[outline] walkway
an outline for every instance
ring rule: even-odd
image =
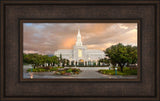
[[[110,69],[107,67],[71,67],[74,68],[78,68],[82,70],[82,71],[81,73],[77,75],[65,76],[57,75],[53,75],[53,74],[52,72],[48,72],[34,73],[32,74],[34,75],[33,78],[49,78],[47,79],[54,78],[90,78],[95,79],[93,78],[98,79],[96,78],[103,79],[135,79],[138,77],[134,75],[130,76],[126,76],[112,75],[107,75],[101,74],[97,72],[99,69]],[[24,78],[30,78],[30,74],[26,72],[24,72]]]

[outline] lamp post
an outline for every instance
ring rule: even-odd
[[[117,75],[117,66],[115,69],[115,75]]]
[[[90,66],[91,65],[90,58],[91,60],[90,56],[88,59],[89,61],[88,65]]]
[[[31,69],[30,78],[33,79],[33,72],[32,74],[33,70],[31,67]]]
[[[72,58],[70,58],[70,64],[68,65],[72,65]]]

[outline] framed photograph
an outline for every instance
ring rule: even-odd
[[[160,90],[159,85],[160,80],[159,76],[159,37],[160,31],[159,27],[160,23],[159,10],[159,0],[130,0],[88,1],[80,0],[74,1],[70,0],[64,1],[47,0],[47,1],[42,0],[38,1],[34,0],[21,0],[23,1],[16,0],[12,1],[8,0],[3,0],[1,3],[1,68],[0,70],[1,74],[0,83],[1,87],[0,98],[1,101],[19,100],[24,101],[33,101],[37,100],[46,101],[70,100],[79,101],[87,101],[91,100],[104,101],[117,101],[121,100],[134,101],[160,101],[159,90]]]
[[[110,80],[132,80],[136,81],[140,80],[140,69],[138,65],[138,49],[137,42],[141,41],[137,41],[140,36],[138,37],[140,31],[138,31],[140,26],[140,20],[112,20],[94,20],[42,20],[38,20],[34,23],[35,20],[20,20],[21,29],[20,27],[22,33],[20,34],[23,41],[21,45],[21,50],[23,50],[23,58],[19,60],[23,60],[23,66],[21,76],[22,80],[45,80],[43,79],[52,80],[57,79],[61,80],[65,79],[69,79],[74,81],[75,79],[80,80],[101,80],[105,81]]]

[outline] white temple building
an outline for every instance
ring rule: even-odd
[[[60,57],[60,55],[61,55],[63,59],[68,59],[70,61],[70,65],[81,65],[79,64],[88,65],[93,65],[94,62],[97,65],[99,59],[101,59],[105,58],[105,54],[102,50],[94,49],[87,49],[87,46],[85,46],[82,44],[80,31],[78,28],[78,31],[76,43],[73,47],[73,49],[60,49],[56,51],[55,51],[54,55],[58,57]]]

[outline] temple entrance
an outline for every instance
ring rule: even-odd
[[[84,61],[85,60],[81,59],[79,61],[79,66],[84,66]]]
[[[88,61],[88,66],[91,66],[91,61]]]
[[[74,61],[71,61],[71,65],[74,66]]]

